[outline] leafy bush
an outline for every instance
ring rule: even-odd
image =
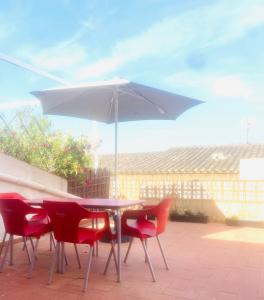
[[[89,152],[90,144],[86,137],[75,137],[70,134],[65,134],[59,131],[54,132],[51,122],[44,116],[35,114],[32,110],[27,109],[16,113],[16,116],[11,125],[4,121],[0,127],[0,151],[47,171],[66,178],[73,176],[83,178],[83,170],[91,166],[92,165],[91,156]]]

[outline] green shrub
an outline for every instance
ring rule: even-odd
[[[83,137],[75,137],[70,134],[65,134],[59,131],[54,131],[51,122],[44,116],[36,114],[31,110],[27,109],[16,113],[16,119],[12,123],[12,128],[10,125],[2,123],[0,127],[0,151],[47,171],[63,177],[67,179],[72,176],[83,178],[83,169],[91,167],[92,163],[91,156],[88,150],[90,148],[90,144],[87,138]]]

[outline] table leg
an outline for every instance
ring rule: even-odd
[[[97,240],[96,242],[96,247],[94,248],[96,248],[95,252],[97,252],[95,254],[97,258],[99,254],[99,244]],[[96,217],[96,222],[95,226],[96,224],[96,229],[100,228],[98,226],[98,220]],[[100,210],[99,209],[95,209],[95,211],[99,212]]]
[[[117,216],[116,214],[117,222],[117,261],[118,267],[117,278],[117,282],[121,282],[121,213],[120,209],[117,209]]]
[[[95,222],[93,218],[92,220],[92,227],[94,230],[95,226]],[[92,255],[95,256],[95,249],[93,246],[93,250]],[[95,209],[90,209],[93,211],[95,211]]]

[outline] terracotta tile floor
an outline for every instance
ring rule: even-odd
[[[27,279],[26,274],[27,270],[26,255],[21,249],[21,244],[15,245],[14,266],[6,266],[0,277],[0,299],[64,299],[104,299],[108,300],[115,299],[153,299],[162,300],[173,299],[220,300],[264,300],[264,229],[235,227],[230,227],[220,224],[205,224],[169,223],[166,233],[161,237],[170,268],[168,272],[164,267],[162,258],[155,240],[149,242],[148,246],[158,281],[157,283],[153,283],[147,266],[144,262],[143,248],[137,240],[133,245],[127,264],[123,264],[122,274],[123,278],[122,283],[117,283],[113,263],[106,277],[102,274],[109,248],[108,244],[100,243],[99,257],[94,257],[92,265],[87,294],[82,293],[82,271],[78,269],[73,247],[69,245],[66,250],[69,264],[64,274],[55,274],[53,284],[47,285],[48,272],[51,258],[48,248],[48,238],[40,241],[38,258],[32,279]],[[88,247],[80,247],[81,259],[85,265]],[[123,256],[128,244],[123,244],[122,250]]]

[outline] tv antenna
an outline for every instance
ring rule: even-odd
[[[248,144],[250,143],[250,138],[249,140],[250,134],[250,130],[254,127],[256,122],[256,118],[254,117],[246,117],[241,120],[241,125],[242,127],[245,131],[245,143]]]

